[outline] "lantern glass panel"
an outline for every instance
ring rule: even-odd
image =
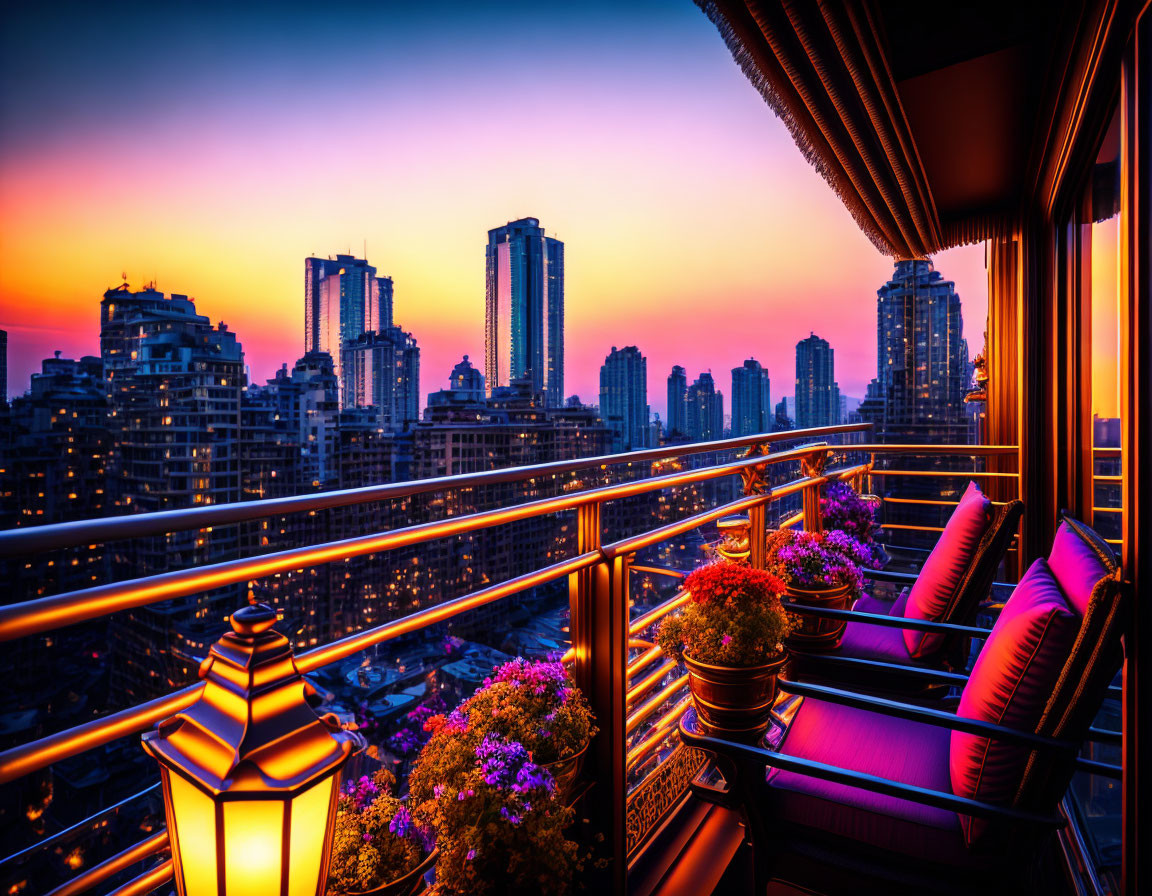
[[[320,878],[325,851],[326,838],[330,819],[329,812],[332,790],[339,775],[330,775],[294,798],[291,803],[290,860],[291,864],[289,896],[313,896],[322,891]]]
[[[168,780],[173,818],[168,819],[174,825],[184,878],[184,896],[215,896],[217,888],[215,808],[212,798],[179,775],[166,773]]]
[[[280,896],[282,883],[282,849],[284,841],[284,822],[286,803],[278,799],[243,799],[223,802],[225,849],[225,880],[227,893],[249,896]]]

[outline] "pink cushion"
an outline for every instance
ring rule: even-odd
[[[866,593],[861,595],[854,603],[852,609],[857,612],[870,613],[880,615],[903,616],[907,602],[909,589],[904,588],[895,599],[890,600],[882,599]]]
[[[1111,570],[1094,550],[1067,522],[1063,522],[1058,529],[1048,561],[1051,571],[1070,603],[1080,615],[1085,614],[1093,588],[1101,579],[1110,574]]]
[[[968,865],[972,860],[966,850],[958,818],[954,812],[774,768],[768,772],[771,817],[785,829],[796,826],[837,834],[874,847],[913,856],[931,856],[937,861]],[[948,792],[949,730],[806,697],[800,707],[780,748],[783,753],[933,790]]]
[[[1081,619],[1066,600],[1046,560],[1038,559],[1023,577],[1006,604],[979,655],[960,699],[957,715],[990,722],[1029,732],[1034,729],[1065,665],[1078,632]],[[952,732],[949,761],[952,789],[958,795],[998,804],[1010,804],[1015,795],[1028,757],[1028,748],[966,733]],[[962,821],[969,846],[978,839],[986,827],[985,821],[964,817]]]
[[[965,574],[974,560],[977,548],[991,521],[991,503],[974,483],[970,483],[934,548],[926,560],[910,592],[904,614],[905,618],[942,622]],[[923,659],[941,648],[945,636],[908,629],[902,633],[911,657]]]

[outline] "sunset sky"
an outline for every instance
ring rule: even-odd
[[[673,364],[713,372],[729,406],[730,370],[752,356],[770,368],[772,401],[792,392],[795,342],[814,331],[833,345],[841,391],[858,398],[875,372],[876,290],[893,270],[890,260],[876,252],[737,67],[714,28],[691,2],[644,4],[419,4],[405,11],[335,3],[229,12],[196,2],[167,8],[27,5],[8,17],[0,45],[0,327],[9,330],[9,394],[21,394],[44,356],[98,354],[98,301],[125,271],[133,288],[154,279],[159,289],[193,295],[199,310],[238,332],[255,382],[303,352],[303,258],[352,250],[395,279],[395,321],[415,335],[421,348],[421,394],[445,386],[450,368],[466,353],[482,367],[486,230],[531,215],[566,243],[567,391],[597,401],[599,368],[611,346],[638,345],[648,359],[649,404],[663,415],[666,375]],[[958,284],[972,354],[981,348],[986,293],[982,245],[939,255],[936,267]]]

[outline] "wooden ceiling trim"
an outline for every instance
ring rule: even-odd
[[[885,208],[873,209],[878,218],[886,211],[899,232],[902,243],[912,255],[919,257],[926,254],[925,245],[906,203],[892,164],[848,66],[848,60],[839,52],[834,32],[839,27],[828,22],[827,16],[806,8],[811,17],[811,22],[794,4],[786,3],[784,9],[794,32],[804,50],[809,63],[862,164]]]
[[[1048,103],[1053,112],[1047,117],[1051,123],[1045,141],[1039,144],[1041,154],[1035,161],[1034,195],[1040,199],[1039,211],[1046,216],[1053,215],[1066,182],[1067,171],[1081,167],[1086,160],[1072,158],[1076,151],[1085,152],[1085,142],[1079,139],[1085,128],[1103,129],[1109,120],[1118,97],[1119,79],[1109,74],[1103,79],[1099,74],[1118,71],[1126,30],[1118,26],[1131,20],[1132,16],[1120,15],[1121,8],[1131,6],[1121,0],[1104,0],[1083,11],[1072,35],[1091,31],[1091,41],[1076,41],[1076,51],[1062,55],[1067,60],[1059,78],[1051,81],[1055,86]],[[1101,80],[1108,80],[1109,86],[1102,86]]]

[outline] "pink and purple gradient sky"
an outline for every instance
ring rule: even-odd
[[[193,295],[199,310],[238,332],[255,382],[303,351],[303,257],[352,250],[395,278],[397,323],[414,333],[421,347],[422,394],[441,387],[463,353],[482,366],[485,232],[517,217],[533,216],[566,243],[567,391],[597,401],[599,367],[611,346],[638,345],[648,358],[650,405],[663,414],[666,376],[673,364],[712,372],[728,401],[731,368],[754,356],[771,370],[773,402],[792,391],[795,343],[813,331],[831,341],[842,392],[859,397],[875,371],[875,291],[891,274],[892,262],[874,249],[737,68],[714,27],[685,0],[615,7],[611,4],[426,4],[416,10],[335,3],[238,11],[180,4],[167,8],[57,8],[19,12],[0,38],[0,322],[9,333],[9,393],[19,395],[44,356],[98,353],[98,298],[126,272],[134,288],[153,278],[161,290]],[[986,292],[982,246],[944,252],[934,262],[961,294],[971,353],[981,348]]]

